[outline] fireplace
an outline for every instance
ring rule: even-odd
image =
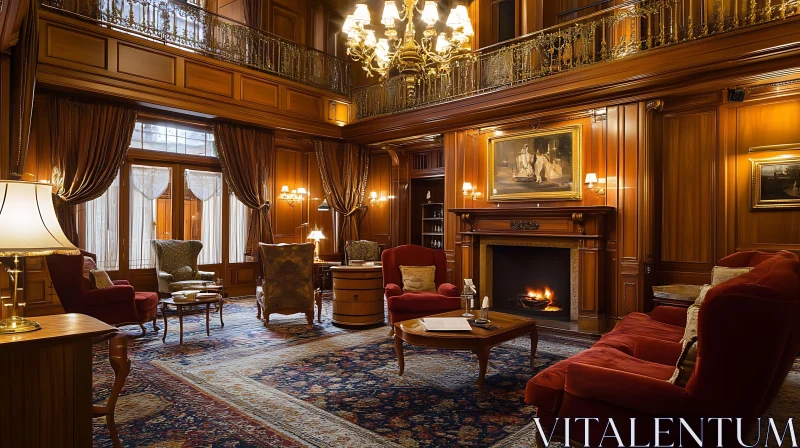
[[[560,247],[510,246],[496,245],[492,251],[492,293],[494,309],[539,318],[569,321],[571,317],[572,290],[571,285],[571,248]]]

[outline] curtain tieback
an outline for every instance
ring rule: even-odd
[[[345,217],[349,217],[360,211],[361,207],[360,204],[358,207],[352,210],[345,214],[344,215]]]

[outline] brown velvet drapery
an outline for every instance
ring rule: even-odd
[[[38,17],[39,1],[35,0],[29,2],[27,13],[20,27],[19,40],[12,50],[12,92],[11,99],[12,103],[10,163],[10,174],[12,178],[19,179],[22,175],[28,150],[32,117],[39,42]]]
[[[269,213],[270,206],[268,192],[268,188],[274,156],[274,131],[267,129],[255,128],[229,123],[219,122],[214,124],[214,136],[223,174],[229,188],[240,201],[252,210],[248,232],[247,255],[257,256],[259,242],[274,243]]]
[[[95,100],[89,103],[66,97],[55,96],[50,100],[49,123],[51,138],[51,147],[50,154],[53,173],[52,180],[56,188],[56,209],[59,222],[66,235],[72,243],[78,245],[78,233],[76,220],[75,205],[92,200],[102,195],[114,181],[128,151],[138,112],[133,106],[109,103]]]
[[[264,25],[263,21],[265,9],[268,3],[264,0],[243,0],[243,10],[245,23],[249,26],[256,29],[264,31]]]
[[[344,242],[350,240],[358,240],[360,236],[360,222],[359,215],[367,184],[369,164],[369,151],[367,147],[350,143],[327,139],[317,139],[315,143],[315,150],[324,192],[330,206],[343,216],[342,225],[340,232],[339,245],[343,246]]]

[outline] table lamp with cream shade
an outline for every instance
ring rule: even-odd
[[[313,240],[314,244],[314,261],[316,262],[320,261],[319,254],[319,240],[325,239],[325,238],[322,232],[318,230],[314,230],[308,235],[307,240]]]
[[[8,272],[13,276],[14,287],[10,304],[3,299],[3,309],[11,307],[10,316],[0,321],[0,333],[19,333],[37,330],[41,327],[38,323],[24,318],[22,310],[27,303],[20,302],[18,282],[19,269],[18,264],[18,257],[39,256],[54,254],[79,254],[79,250],[71,243],[64,233],[57,219],[52,198],[52,185],[45,183],[5,180],[0,180],[0,245],[0,257],[14,257],[14,269]]]

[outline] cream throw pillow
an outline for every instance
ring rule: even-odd
[[[401,273],[403,281],[403,290],[407,292],[436,292],[435,278],[436,268],[435,266],[400,266]]]
[[[711,286],[715,286],[745,273],[749,272],[754,268],[750,267],[736,268],[729,267],[715,266],[712,270],[712,281]]]
[[[95,289],[103,289],[114,285],[109,276],[107,272],[103,270],[93,270],[89,273],[92,279],[92,283]]]
[[[681,355],[676,364],[676,369],[672,376],[668,381],[673,384],[683,387],[685,387],[696,365],[697,351],[697,337],[695,336],[683,342]]]

